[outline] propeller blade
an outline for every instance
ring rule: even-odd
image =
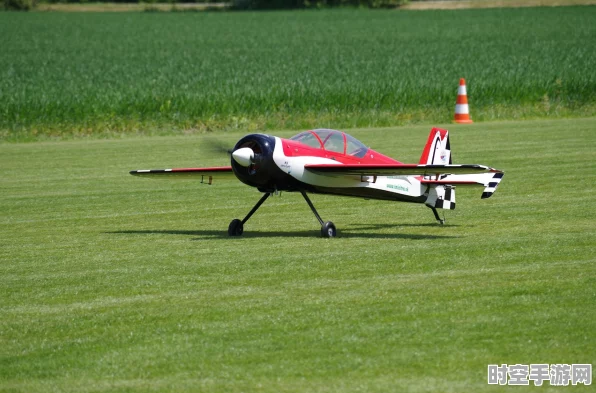
[[[207,137],[203,139],[203,145],[211,152],[217,154],[222,154],[224,153],[228,155],[232,155],[234,149],[229,148],[229,144],[223,141],[213,137]]]

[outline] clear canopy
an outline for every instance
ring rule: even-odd
[[[338,153],[351,155],[357,157],[363,157],[366,153],[368,149],[364,144],[353,137],[343,132],[330,129],[317,129],[313,130],[302,132],[290,138],[290,139],[315,148],[319,148]]]

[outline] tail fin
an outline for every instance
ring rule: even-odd
[[[432,128],[428,139],[420,159],[419,164],[428,165],[434,165],[432,164],[441,165],[452,164],[449,137],[448,131],[440,128]]]
[[[455,209],[455,187],[480,186],[484,188],[481,198],[484,199],[491,197],[496,190],[504,175],[502,171],[491,168],[489,173],[471,174],[449,174],[436,176],[428,175],[423,177],[420,181],[421,185],[428,185],[426,205],[433,208],[451,209]],[[452,158],[448,131],[440,128],[432,128],[428,139],[419,162],[422,165],[443,165],[452,164]]]
[[[440,128],[432,128],[418,164],[427,165],[443,165],[452,164],[449,136],[448,131]],[[429,187],[428,196],[426,201],[426,205],[433,208],[438,208],[451,210],[455,209],[455,187],[447,184],[443,185],[433,185]]]

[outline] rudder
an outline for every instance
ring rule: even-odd
[[[425,203],[428,207],[435,208],[450,210],[454,210],[456,206],[455,193],[455,187],[450,185],[436,185],[429,188],[427,200],[426,199]]]
[[[426,165],[441,165],[452,164],[452,160],[450,147],[449,134],[448,130],[441,129],[436,127],[431,129],[428,139],[420,159],[419,164]]]

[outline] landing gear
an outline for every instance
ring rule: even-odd
[[[243,233],[243,224],[247,222],[249,219],[259,208],[271,194],[269,192],[264,194],[243,220],[235,219],[230,222],[228,229],[228,236],[241,236]],[[321,236],[329,238],[336,237],[337,233],[336,226],[330,221],[324,223],[306,193],[302,190],[299,190],[314,214],[321,225]]]
[[[323,221],[313,205],[305,191],[301,190],[300,191],[303,197],[320,223],[321,225],[321,236],[330,238],[335,237],[337,233],[335,225],[331,221],[323,222]]]
[[[331,238],[336,236],[336,230],[335,226],[332,222],[328,221],[329,222],[324,223],[321,229],[321,236],[323,237],[327,237]]]
[[[428,207],[432,210],[436,220],[437,220],[440,225],[444,225],[445,223],[445,218],[441,219],[435,207],[430,206]]]
[[[265,193],[257,203],[246,216],[243,220],[235,219],[230,222],[228,229],[228,236],[241,236],[243,233],[243,225],[258,209],[272,193]]]
[[[242,221],[238,219],[234,219],[234,221],[233,219],[229,225],[228,230],[229,237],[230,236],[241,236],[243,232],[243,223]]]

